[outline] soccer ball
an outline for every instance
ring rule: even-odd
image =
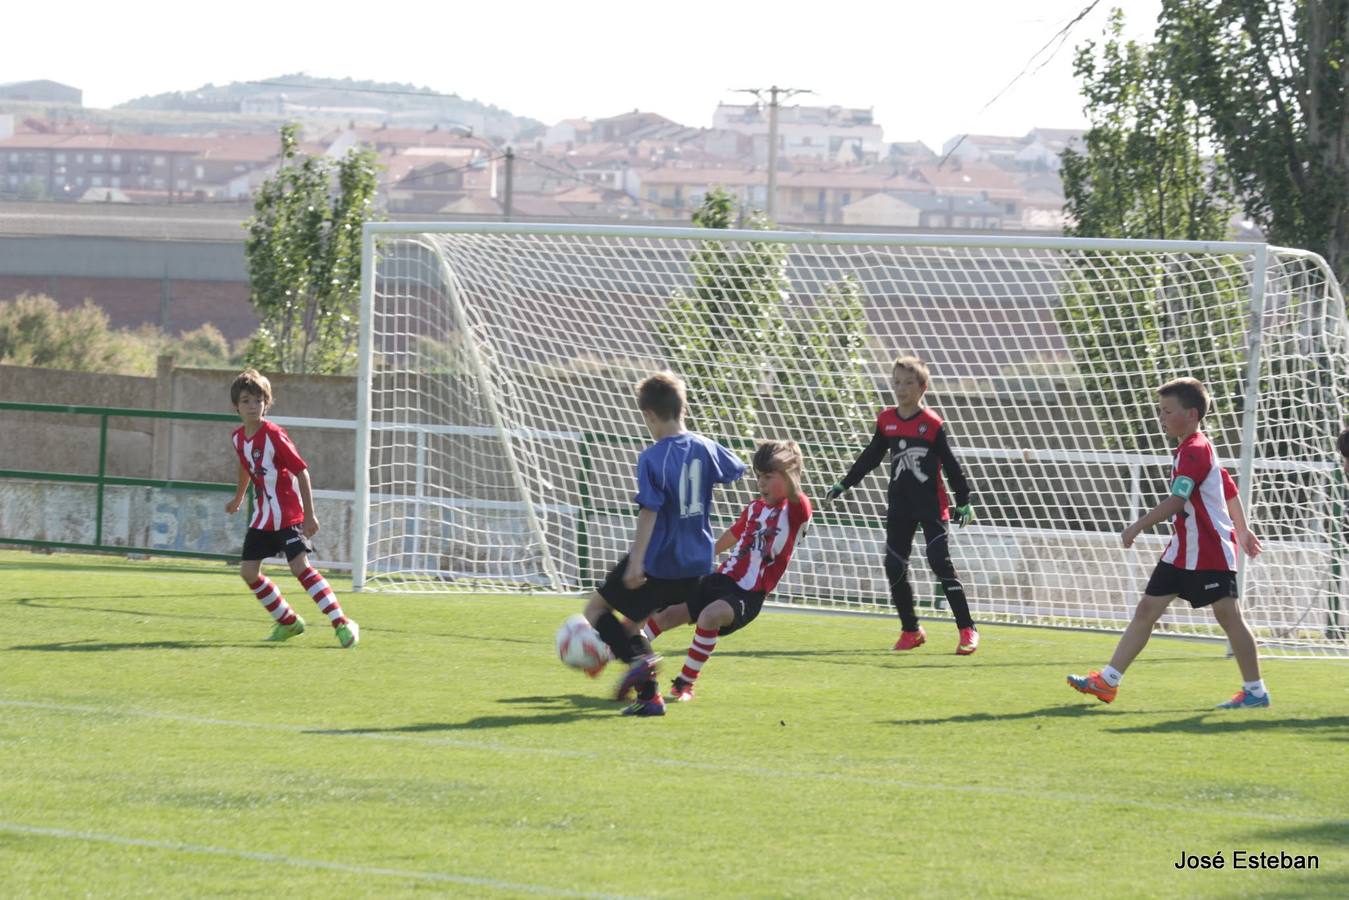
[[[559,658],[566,665],[583,670],[592,677],[596,677],[612,657],[612,652],[597,632],[581,614],[576,614],[567,618],[558,629],[556,636],[556,646]]]

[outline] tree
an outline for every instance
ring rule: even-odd
[[[869,439],[877,397],[874,376],[875,367],[866,347],[870,329],[861,285],[848,274],[842,280],[828,286],[810,309],[798,308],[786,317],[784,366],[776,375],[781,397],[780,416],[785,434],[805,446],[811,468],[824,480],[848,468],[860,447]]]
[[[1325,258],[1343,285],[1349,276],[1349,0],[1164,0],[1156,36],[1167,52],[1170,76],[1183,95],[1196,105],[1217,148],[1223,153],[1245,210],[1271,242],[1315,251]]]
[[[1206,162],[1202,154],[1205,126],[1193,102],[1185,98],[1168,73],[1169,53],[1164,46],[1122,41],[1123,15],[1118,9],[1113,11],[1102,46],[1090,41],[1078,48],[1073,71],[1080,80],[1090,127],[1083,137],[1084,153],[1070,147],[1061,154],[1066,210],[1071,221],[1065,231],[1072,236],[1200,240],[1221,240],[1226,237],[1233,205],[1226,168],[1221,156]]]
[[[692,288],[677,291],[656,326],[666,357],[688,383],[692,417],[702,431],[750,441],[759,435],[759,394],[768,377],[766,347],[776,346],[781,330],[781,306],[789,287],[786,271],[787,248],[780,243],[707,241],[691,254]],[[735,215],[735,199],[721,187],[712,189],[692,216],[695,226],[727,230]],[[767,221],[756,214],[749,221],[750,228],[766,229]]]
[[[1249,307],[1249,281],[1238,258],[1091,252],[1073,256],[1055,313],[1089,397],[1115,414],[1100,423],[1107,444],[1121,449],[1162,451],[1151,410],[1152,393],[1161,382],[1184,373],[1206,380],[1216,399],[1211,431],[1233,428],[1244,390],[1245,317]],[[1068,148],[1061,156],[1066,209],[1072,220],[1067,230],[1072,236],[1145,239],[1224,240],[1234,205],[1227,166],[1220,153],[1205,157],[1210,125],[1172,73],[1175,52],[1162,37],[1150,44],[1122,40],[1123,16],[1114,10],[1101,45],[1089,41],[1078,49],[1075,64],[1091,126],[1083,137],[1084,152]]]
[[[260,188],[254,204],[255,215],[246,223],[249,233],[245,246],[250,274],[251,300],[261,322],[245,353],[248,363],[265,370],[301,373],[346,373],[355,369],[360,275],[361,225],[372,216],[377,181],[375,155],[372,150],[353,148],[338,163],[299,152],[297,124],[281,128],[281,163],[277,173]]]

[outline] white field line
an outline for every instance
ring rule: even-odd
[[[106,708],[69,704],[0,699],[0,708],[40,710],[66,714],[164,720],[207,727],[225,727],[306,735],[345,737],[461,748],[485,752],[585,759],[633,767],[666,767],[681,770],[697,770],[745,778],[772,779],[803,779],[876,786],[920,793],[935,791],[1034,800],[1051,800],[1088,805],[1099,805],[1167,812],[1208,815],[1216,810],[1210,805],[1155,802],[1140,798],[1002,786],[919,782],[906,778],[892,778],[806,770],[730,765],[702,760],[651,757],[627,758],[609,753],[561,748],[517,746],[494,741],[378,732],[209,718],[151,710]],[[1259,812],[1241,808],[1222,808],[1221,816],[1255,821],[1312,824],[1322,822],[1324,818]]]
[[[315,869],[364,876],[380,876],[464,885],[521,893],[554,896],[607,898],[620,896],[585,892],[440,872],[408,870],[306,859],[270,853],[194,844],[136,838],[112,834],[33,826],[18,823],[0,822],[0,831],[39,837],[163,850],[172,852],[208,855],[268,863],[278,863],[289,867]]]

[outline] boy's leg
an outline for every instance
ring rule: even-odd
[[[950,552],[948,525],[942,519],[923,522],[923,530],[926,543],[926,558],[933,573],[939,578],[946,601],[955,619],[959,634],[957,655],[971,655],[978,647],[979,640],[963,586],[956,573]]]
[[[653,639],[663,633],[679,626],[690,624],[691,620],[687,604],[681,603],[658,610],[648,618],[645,627],[649,638]]]
[[[273,628],[266,641],[283,641],[304,632],[304,622],[287,603],[276,585],[262,573],[262,559],[245,559],[240,562],[240,576],[275,622]]]
[[[1256,682],[1261,680],[1257,644],[1241,613],[1237,599],[1229,597],[1211,604],[1211,608],[1220,626],[1226,634],[1244,682]]]
[[[914,602],[914,596],[908,573],[913,536],[917,528],[917,520],[895,514],[893,509],[887,513],[886,534],[886,553],[884,563],[892,602],[901,621],[902,630],[916,634],[920,628]]]
[[[301,551],[288,558],[288,563],[292,572],[311,597],[322,613],[328,616],[340,644],[344,648],[349,648],[359,641],[359,626],[346,617],[334,592],[320,573],[309,565],[307,552]]]
[[[1165,612],[1174,596],[1154,596],[1145,594],[1138,604],[1133,617],[1121,637],[1111,658],[1109,666],[1121,677],[1132,662],[1147,644],[1156,623]],[[1106,672],[1107,679],[1112,678],[1114,673]]]
[[[702,669],[715,649],[722,628],[734,623],[734,612],[725,599],[718,599],[703,609],[698,616],[694,635],[679,676],[675,680],[671,692],[672,699],[684,701],[692,699],[693,687]]]

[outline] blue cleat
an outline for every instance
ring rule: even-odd
[[[633,662],[628,671],[619,683],[615,693],[615,699],[621,701],[625,699],[645,682],[656,679],[656,667],[662,658],[658,655],[651,654],[639,658]]]
[[[647,717],[664,716],[666,712],[665,702],[658,692],[651,700],[637,700],[623,710],[623,716]]]
[[[1254,708],[1263,708],[1271,706],[1271,700],[1268,692],[1263,696],[1257,696],[1243,688],[1227,701],[1220,704],[1214,708],[1221,709]]]

